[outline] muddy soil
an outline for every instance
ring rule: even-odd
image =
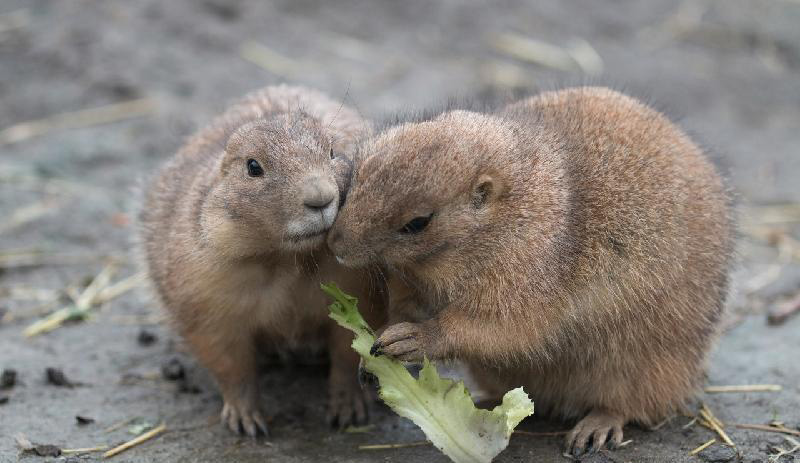
[[[446,462],[436,450],[424,446],[375,451],[358,450],[360,444],[416,442],[424,437],[413,426],[376,404],[368,433],[342,433],[323,426],[325,366],[272,366],[263,375],[263,399],[271,415],[272,437],[255,441],[233,437],[215,421],[222,403],[211,380],[182,349],[146,292],[138,288],[114,298],[86,318],[28,340],[22,332],[30,323],[65,304],[69,288],[79,291],[114,257],[119,266],[112,283],[137,273],[130,255],[137,186],[180,146],[182,140],[236,97],[264,85],[291,81],[316,87],[352,104],[371,119],[438,104],[452,97],[494,101],[576,83],[608,84],[648,100],[666,112],[708,149],[737,192],[742,221],[740,262],[723,337],[709,367],[708,384],[781,384],[781,392],[706,395],[701,398],[726,423],[766,424],[775,419],[796,430],[800,421],[800,316],[778,326],[767,326],[766,314],[777,302],[800,291],[800,252],[797,247],[800,193],[800,4],[791,0],[618,1],[462,2],[344,0],[340,2],[230,0],[94,1],[1,0],[0,5],[0,129],[64,113],[143,99],[114,113],[80,113],[0,135],[0,367],[17,370],[15,385],[0,391],[0,461],[96,461],[100,454],[46,457],[21,452],[13,436],[20,433],[35,443],[75,448],[111,445],[133,438],[128,424],[106,433],[112,425],[139,417],[138,424],[166,423],[168,432],[113,459],[120,462],[266,462]],[[628,446],[583,461],[650,462],[726,461],[719,445],[696,457],[688,452],[715,435],[678,416],[656,431],[627,428]],[[559,437],[516,436],[497,462],[562,462]],[[780,434],[726,427],[744,462],[766,462],[774,447],[790,447]],[[163,379],[160,367],[175,357],[183,363],[188,384]],[[525,431],[567,430],[572,424],[533,419],[523,424]],[[521,37],[551,44],[550,53],[503,45]],[[60,369],[71,387],[48,381],[47,368]],[[139,342],[143,327],[157,338]]]

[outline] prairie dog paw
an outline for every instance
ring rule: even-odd
[[[347,384],[337,384],[332,382],[329,388],[328,407],[326,417],[327,422],[331,425],[341,429],[351,425],[364,425],[368,420],[367,391],[363,391],[355,381]]]
[[[430,353],[426,352],[421,325],[416,323],[401,322],[387,327],[377,339],[370,350],[370,354],[377,356],[384,355],[403,361],[421,363],[426,355],[430,356]]]
[[[566,452],[576,457],[589,453],[593,453],[601,449],[608,443],[608,448],[613,448],[620,445],[623,439],[623,433],[622,428],[626,421],[620,416],[613,413],[595,410],[590,413],[580,421],[576,425],[569,433],[566,437]]]
[[[268,432],[267,422],[257,400],[257,395],[248,395],[236,397],[228,397],[227,394],[224,398],[224,403],[221,415],[222,423],[235,433],[241,435],[243,432],[252,437],[256,437],[260,433],[266,436]]]

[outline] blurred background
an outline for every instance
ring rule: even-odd
[[[781,391],[709,394],[702,398],[725,424],[736,450],[716,444],[692,457],[689,452],[716,434],[679,416],[654,433],[630,427],[628,447],[593,457],[592,461],[739,461],[765,461],[780,448],[792,449],[791,434],[736,428],[734,422],[766,426],[775,420],[796,433],[800,422],[800,317],[790,316],[800,303],[800,8],[798,0],[576,1],[337,1],[175,0],[171,1],[1,0],[0,5],[0,367],[8,372],[0,386],[0,462],[42,459],[25,443],[51,444],[62,449],[113,445],[164,421],[168,430],[152,441],[115,457],[119,461],[447,461],[432,448],[422,446],[379,451],[359,450],[358,445],[406,442],[423,439],[411,425],[376,406],[372,427],[349,433],[333,433],[321,425],[324,410],[324,367],[276,367],[264,376],[264,399],[271,413],[273,438],[256,442],[231,437],[214,420],[221,404],[212,382],[182,350],[144,289],[131,254],[138,186],[196,130],[233,100],[261,86],[285,82],[317,87],[374,119],[439,104],[452,97],[497,102],[575,84],[609,85],[647,101],[666,113],[705,147],[735,189],[741,221],[740,265],[721,344],[709,369],[709,385],[776,384]],[[498,461],[560,461],[560,436],[516,436]],[[567,430],[571,423],[535,421],[524,426],[532,433]],[[100,458],[96,452],[61,458],[80,461]],[[75,416],[94,420],[80,425]]]

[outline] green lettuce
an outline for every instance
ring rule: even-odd
[[[432,444],[457,463],[488,463],[507,446],[514,428],[526,417],[533,413],[533,403],[521,387],[507,392],[503,398],[502,404],[489,411],[476,408],[463,382],[440,377],[434,365],[426,359],[418,379],[414,378],[401,362],[382,356],[370,356],[370,349],[375,340],[375,335],[357,310],[357,299],[344,293],[334,284],[322,285],[322,289],[335,300],[330,306],[330,317],[340,325],[356,334],[351,347],[362,357],[364,368],[377,377],[380,386],[379,393],[382,400],[399,415],[408,418],[420,427]]]

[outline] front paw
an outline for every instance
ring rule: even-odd
[[[430,358],[432,354],[429,343],[427,341],[428,337],[424,331],[423,324],[403,322],[392,325],[385,329],[375,342],[370,350],[370,354],[376,356],[384,355],[402,361],[418,363],[422,362],[425,357]]]
[[[621,416],[615,413],[594,410],[581,420],[566,437],[566,452],[577,458],[585,454],[591,454],[605,447],[614,448],[622,444],[623,434],[623,428],[625,421]]]
[[[329,388],[328,406],[326,418],[329,425],[343,429],[351,425],[359,426],[367,423],[368,419],[368,391],[363,391],[355,381],[351,381],[346,384],[331,381]]]
[[[260,432],[267,437],[268,431],[267,423],[262,410],[258,402],[258,394],[250,393],[243,393],[241,394],[223,394],[224,403],[221,415],[222,423],[235,433],[240,435],[243,432],[252,437],[256,437]]]

